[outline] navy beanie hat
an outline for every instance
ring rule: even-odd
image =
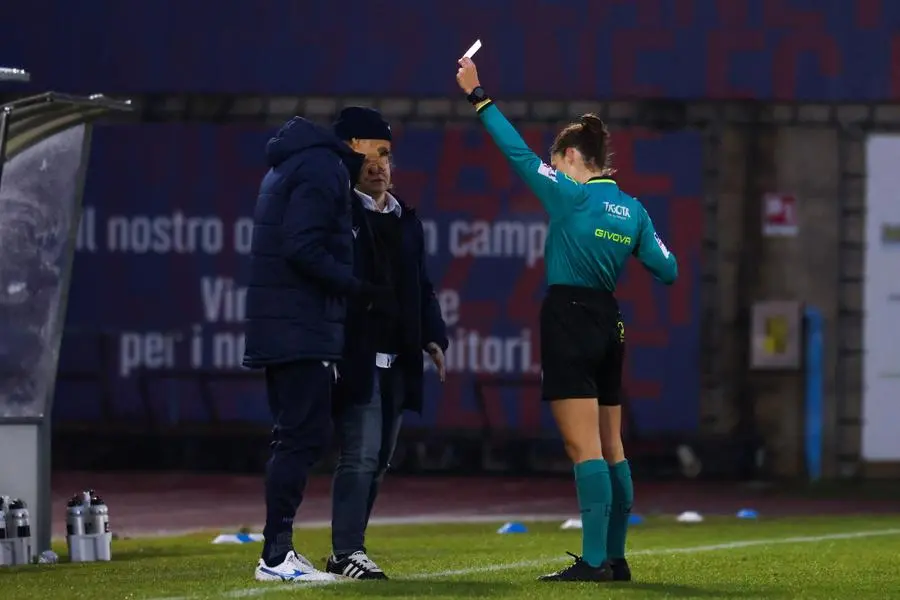
[[[371,108],[354,106],[342,109],[333,125],[333,129],[336,136],[345,141],[352,139],[370,139],[392,141],[392,135],[390,126],[379,111]]]

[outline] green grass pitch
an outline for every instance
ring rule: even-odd
[[[500,523],[389,527],[371,526],[368,541],[371,554],[393,579],[386,582],[348,582],[315,587],[288,583],[264,584],[252,579],[260,544],[211,545],[212,533],[179,537],[118,540],[113,546],[114,561],[104,564],[66,564],[64,544],[57,547],[62,563],[0,569],[0,597],[12,600],[114,599],[157,600],[189,600],[205,598],[420,598],[424,599],[493,598],[564,600],[611,598],[744,598],[887,599],[900,594],[900,515],[884,517],[818,517],[745,521],[718,517],[699,524],[677,524],[672,517],[656,517],[630,529],[629,549],[635,581],[627,584],[578,584],[538,583],[534,578],[565,564],[564,551],[580,552],[580,531],[559,531],[559,523],[528,523],[528,534],[496,535]],[[296,530],[295,543],[299,551],[321,566],[329,550],[328,530]]]

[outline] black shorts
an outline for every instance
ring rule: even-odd
[[[541,307],[540,318],[542,374],[542,398],[547,401],[571,398],[598,398],[600,405],[617,406],[621,404],[622,373],[625,351],[625,336],[624,325],[617,301],[611,293],[587,288],[554,285],[550,287]]]

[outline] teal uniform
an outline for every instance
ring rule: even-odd
[[[541,308],[542,395],[545,400],[594,399],[602,406],[620,406],[625,342],[624,324],[614,294],[619,277],[630,255],[636,256],[657,280],[670,285],[677,278],[677,258],[665,247],[641,202],[621,191],[612,179],[598,177],[581,184],[550,167],[531,151],[516,130],[489,99],[476,106],[484,126],[512,166],[540,200],[550,217],[545,250],[546,277],[550,288]],[[540,579],[563,581],[627,581],[632,578],[625,556],[625,543],[634,494],[629,463],[626,459],[612,464],[601,458],[584,460],[573,465],[578,501],[583,523],[582,542],[583,555],[568,567]]]
[[[546,276],[548,285],[566,285],[613,291],[629,255],[635,255],[657,280],[669,285],[677,278],[677,259],[659,237],[647,212],[639,201],[621,191],[613,179],[596,177],[582,185],[543,162],[530,148],[492,101],[480,107],[478,113],[489,134],[515,170],[539,199],[549,215],[548,233],[545,245]]]

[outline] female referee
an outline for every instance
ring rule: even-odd
[[[540,578],[546,581],[630,581],[631,575],[625,556],[625,541],[633,497],[633,484],[621,437],[621,409],[620,394],[625,343],[624,325],[613,290],[629,256],[634,254],[659,281],[670,285],[677,277],[676,257],[664,246],[641,202],[621,191],[611,177],[608,129],[599,117],[588,113],[559,132],[551,149],[551,167],[534,154],[481,87],[475,63],[467,57],[460,60],[457,81],[492,138],[514,169],[539,199],[550,217],[545,252],[548,289],[540,311],[542,395],[550,406],[574,469],[578,501],[583,523],[582,555],[566,568]]]

